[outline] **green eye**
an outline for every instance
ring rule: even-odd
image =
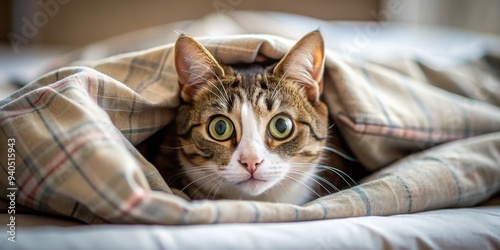
[[[293,128],[293,124],[292,120],[288,117],[284,115],[276,115],[271,121],[269,125],[269,132],[274,138],[279,139],[284,139],[288,137],[291,133]]]
[[[216,140],[220,141],[224,141],[227,140],[232,137],[234,131],[234,127],[232,122],[231,121],[231,120],[226,117],[222,116],[220,116],[213,118],[210,122],[208,127],[208,131],[211,137]]]

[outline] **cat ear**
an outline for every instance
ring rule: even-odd
[[[183,35],[176,40],[174,51],[175,68],[178,76],[182,99],[187,102],[191,101],[194,95],[204,84],[208,84],[210,80],[217,77],[219,78],[224,76],[224,71],[211,54],[200,44],[191,37]]]
[[[291,78],[297,81],[303,85],[310,101],[317,101],[323,89],[323,76],[325,59],[324,54],[324,42],[321,33],[318,31],[313,31],[305,36],[293,46],[291,50],[286,54],[276,66],[273,71],[273,74],[283,77]]]

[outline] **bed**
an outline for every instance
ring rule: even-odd
[[[500,249],[500,83],[500,37],[435,27],[420,28],[384,23],[329,22],[295,15],[267,12],[232,12],[223,16],[216,13],[201,19],[176,23],[135,32],[85,47],[78,51],[55,59],[50,67],[56,68],[0,102],[3,142],[14,137],[18,162],[15,177],[16,201],[30,213],[16,214],[16,243],[9,241],[7,235],[0,240],[3,249],[287,249],[374,248],[401,249],[442,248],[465,249],[477,248]],[[325,38],[328,51],[325,96],[332,115],[355,155],[372,174],[356,186],[300,206],[239,201],[187,201],[179,197],[162,179],[157,166],[152,166],[134,148],[172,120],[177,106],[176,78],[170,63],[170,50],[179,30],[196,37],[219,59],[227,63],[255,61],[262,57],[277,59],[301,36],[319,27]],[[2,158],[1,184],[9,188],[7,160]],[[3,210],[2,221],[10,221],[5,200],[10,191],[2,188]]]

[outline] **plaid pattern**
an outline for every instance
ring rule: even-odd
[[[332,116],[358,159],[374,173],[359,186],[317,199],[302,206],[245,201],[186,201],[172,192],[155,168],[145,160],[133,147],[175,119],[175,108],[179,105],[177,80],[173,64],[172,44],[147,50],[120,55],[94,62],[86,67],[69,67],[50,72],[0,103],[0,179],[2,200],[7,196],[7,139],[14,138],[16,155],[15,185],[18,204],[47,213],[69,216],[88,223],[112,222],[117,223],[191,224],[212,223],[294,221],[369,215],[388,215],[415,212],[438,208],[472,206],[486,200],[500,189],[500,90],[494,67],[484,58],[441,71],[432,70],[421,62],[410,60],[395,65],[342,60],[335,51],[328,51],[324,95]],[[239,36],[200,40],[218,60],[224,63],[253,62],[262,57],[281,58],[294,42],[273,36],[245,35]],[[495,89],[487,88],[478,75],[489,75]]]

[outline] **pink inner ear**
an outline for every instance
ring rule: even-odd
[[[299,83],[303,84],[306,89],[309,100],[317,100],[322,92],[323,87],[322,84],[322,80],[324,69],[325,58],[324,57],[324,43],[320,33],[317,30],[308,34],[299,41],[285,56],[278,64],[275,69],[274,73],[297,80]]]
[[[323,76],[325,64],[324,49],[323,44],[321,44],[322,46],[315,49],[313,58],[317,58],[313,61],[313,69],[311,74],[313,79],[315,80],[318,91],[318,97],[319,99],[319,95],[323,92]]]
[[[187,37],[180,37],[176,43],[175,48],[175,65],[178,77],[181,84],[186,85],[192,85],[198,83],[193,81],[198,79],[193,77],[193,75],[200,73],[200,65],[204,60],[203,55],[203,51],[197,46],[197,42]]]
[[[185,101],[189,101],[203,84],[206,84],[215,77],[221,77],[225,74],[220,66],[208,51],[200,44],[190,37],[182,36],[176,41],[174,53],[175,66],[179,81],[181,92],[181,96]]]
[[[191,69],[192,67],[190,62],[189,62],[192,57],[191,53],[188,51],[193,51],[188,44],[182,44],[176,43],[175,52],[175,66],[179,80],[179,85],[181,92],[181,97],[186,101],[191,100],[196,91],[196,82],[191,82]]]

